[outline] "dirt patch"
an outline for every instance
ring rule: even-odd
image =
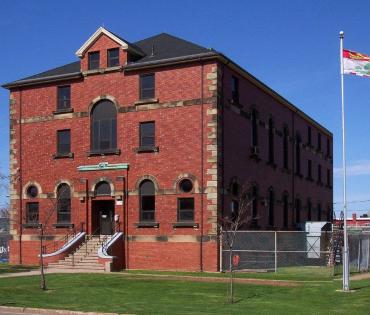
[[[370,273],[363,273],[361,274],[355,275],[350,277],[351,280],[361,280],[370,279]]]
[[[132,278],[137,278],[149,280],[157,279],[159,278],[165,280],[183,281],[202,282],[225,283],[229,283],[229,278],[213,277],[186,276],[165,275],[145,274],[136,274],[122,273],[124,276]],[[294,287],[299,286],[299,283],[294,281],[276,280],[257,279],[245,278],[234,278],[234,283],[246,284],[265,285],[271,286]]]

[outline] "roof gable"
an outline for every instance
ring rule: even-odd
[[[99,27],[95,33],[77,50],[75,54],[80,58],[84,55],[84,54],[98,39],[103,33],[105,35],[117,43],[125,50],[129,49],[129,43],[116,35],[109,31],[103,27]]]

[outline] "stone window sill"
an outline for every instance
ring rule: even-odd
[[[87,156],[97,156],[114,155],[119,155],[121,154],[121,150],[119,149],[113,149],[109,150],[105,150],[93,151],[89,151],[87,154]]]
[[[138,228],[159,228],[159,223],[157,222],[139,222],[134,225]]]
[[[52,227],[57,228],[73,228],[74,226],[74,224],[72,223],[57,223],[52,225],[54,226]]]
[[[173,226],[173,228],[199,228],[199,224],[194,222],[176,222],[172,224]]]
[[[138,105],[142,105],[154,103],[158,103],[159,102],[158,98],[151,98],[149,99],[142,99],[138,101],[137,101],[133,104]]]
[[[135,149],[136,153],[144,153],[159,152],[159,147],[157,146],[143,146],[139,147]]]
[[[92,69],[85,71],[82,72],[83,76],[86,76],[84,77],[91,75],[101,74],[118,71],[122,71],[122,66],[117,66],[113,67],[101,68],[96,69]]]
[[[39,223],[26,223],[21,225],[23,226],[21,227],[26,228],[30,228],[37,229],[41,227],[41,224]]]
[[[74,153],[70,152],[72,153],[60,154],[62,153],[56,153],[52,155],[53,159],[58,159],[69,158],[73,159],[74,157]]]
[[[63,109],[58,109],[55,111],[53,111],[53,115],[58,115],[62,114],[73,113],[74,111],[74,109],[72,108],[65,108]]]

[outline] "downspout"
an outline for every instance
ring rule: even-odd
[[[19,93],[19,100],[20,98],[19,107],[19,139],[20,143],[19,144],[19,160],[20,158],[19,167],[19,201],[20,199],[19,206],[19,227],[20,231],[19,240],[19,263],[21,266],[22,262],[22,238],[23,230],[22,226],[23,222],[23,200],[22,189],[23,185],[22,158],[22,90],[20,90]]]
[[[90,200],[89,196],[88,179],[85,179],[85,184],[86,198],[85,202],[86,220],[86,233],[88,236],[89,232],[89,227],[90,229],[89,220],[89,200]]]
[[[127,168],[126,171],[126,176],[124,179],[124,229],[123,231],[124,233],[125,249],[124,248],[125,255],[125,269],[129,269],[129,249],[128,230],[128,205],[129,197],[128,188],[128,184],[129,168]]]
[[[201,201],[200,199],[201,207],[200,205],[201,212],[200,225],[201,229],[200,246],[200,271],[203,271],[203,239],[204,235],[203,218],[204,213],[203,208],[204,204],[203,200],[204,196],[204,131],[203,127],[204,115],[203,107],[204,107],[203,103],[204,99],[203,90],[204,78],[203,80],[204,70],[204,66],[202,61],[200,59],[201,65],[201,77],[200,84],[201,96],[200,94],[201,102],[201,186],[200,184],[201,190]]]
[[[224,72],[225,66],[222,62],[222,68],[220,93],[219,97],[217,94],[217,104],[221,111],[221,115],[219,115],[221,122],[221,146],[220,144],[221,149],[218,151],[221,151],[222,163],[221,165],[222,169],[222,175],[221,206],[221,210],[218,209],[217,216],[224,217],[225,207],[225,112],[224,103],[225,105],[224,98]],[[222,249],[221,244],[222,246],[221,238],[221,234],[218,238],[219,242],[218,247],[220,252],[218,256],[220,260],[219,263],[219,272],[222,268]],[[217,77],[217,82],[219,79]],[[216,218],[219,220],[219,217]]]

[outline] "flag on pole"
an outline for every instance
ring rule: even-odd
[[[343,68],[344,74],[352,74],[360,76],[366,76],[370,77],[370,56],[360,53],[344,49],[343,50]]]

